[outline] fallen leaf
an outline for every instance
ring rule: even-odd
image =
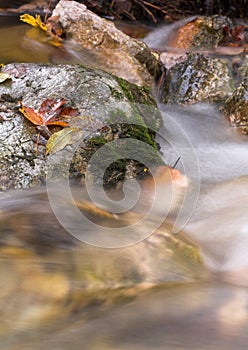
[[[71,107],[63,107],[63,109],[61,111],[60,115],[68,117],[69,116],[71,117],[79,115],[78,114],[78,112],[74,109]]]
[[[98,218],[100,217],[104,219],[118,220],[119,219],[118,215],[115,214],[107,211],[98,207],[92,203],[91,203],[87,201],[76,201],[75,203],[79,209],[83,210],[86,213],[90,215],[95,216]]]
[[[6,73],[2,73],[0,72],[0,83],[1,83],[8,79],[11,79],[11,76],[10,75]],[[0,66],[0,70],[4,67],[4,64],[1,63]]]
[[[74,135],[78,132],[78,128],[71,128],[67,127],[58,132],[54,133],[49,139],[46,146],[46,154],[52,154],[57,152],[63,149],[68,145],[73,143],[74,141]]]
[[[7,79],[11,79],[11,76],[10,75],[6,73],[1,73],[0,71],[0,83],[1,83],[7,80]]]
[[[47,125],[45,126],[54,125],[58,125],[63,127],[68,126],[68,122],[58,119],[62,116],[68,115],[68,108],[70,112],[69,116],[74,116],[78,114],[76,110],[71,107],[63,107],[67,101],[64,99],[60,99],[56,100],[48,99],[43,101],[38,111],[34,111],[34,109],[23,105],[20,101],[21,107],[19,110],[27,119],[35,125]]]
[[[57,28],[56,29],[56,23],[52,21],[45,23],[41,20],[40,15],[35,14],[35,17],[31,15],[28,14],[24,14],[20,16],[20,20],[31,25],[32,26],[40,29],[44,32],[46,33],[47,40],[45,41],[52,45],[58,47],[62,45],[62,41],[63,41],[60,35],[62,35],[62,28],[61,31]],[[58,22],[57,26],[59,26]]]
[[[24,14],[20,16],[20,20],[24,22],[29,24],[34,27],[37,27],[44,31],[47,31],[47,26],[42,21],[39,14],[38,16],[36,13],[35,17],[31,15],[27,14]]]
[[[26,107],[25,106],[21,104],[21,108],[19,110],[27,119],[35,125],[42,125],[44,124],[44,120],[43,120],[42,116],[39,115],[39,113],[35,112],[32,108]]]
[[[53,119],[57,117],[57,116],[61,116],[62,107],[66,102],[66,100],[64,99],[52,100],[54,99],[48,99],[43,101],[39,110],[39,114],[43,116],[45,124],[46,125],[58,125],[64,126],[69,125],[65,122],[61,122],[66,124],[64,125],[62,125],[60,121]]]

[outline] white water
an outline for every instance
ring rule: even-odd
[[[197,178],[199,169],[201,184],[210,183],[215,183],[244,175],[248,175],[248,137],[240,133],[239,129],[231,126],[228,120],[219,112],[217,107],[209,104],[199,104],[181,108],[179,107],[169,110],[166,106],[160,105],[164,122],[164,126],[160,132],[162,136],[158,137],[165,162],[169,164],[173,164],[179,155],[183,156],[182,161],[178,163],[177,168],[182,171],[185,170],[182,163],[186,164],[188,173],[186,174],[192,178]],[[165,126],[172,123],[176,126],[173,130],[173,134]],[[166,141],[171,138],[173,139],[173,147]],[[191,157],[194,152],[195,157]]]

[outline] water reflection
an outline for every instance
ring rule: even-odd
[[[27,62],[65,64],[74,64],[78,63],[91,66],[93,64],[97,67],[97,57],[92,52],[85,50],[73,41],[68,40],[60,47],[56,47],[50,44],[47,35],[40,30],[29,25],[20,23],[18,24],[19,19],[13,16],[0,16],[0,62],[7,64],[13,62]],[[10,25],[12,20],[15,25]]]

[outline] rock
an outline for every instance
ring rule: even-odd
[[[209,57],[199,53],[188,53],[185,60],[176,64],[170,68],[165,76],[161,93],[162,102],[167,103],[176,103],[180,104],[202,102],[209,102],[221,100],[229,96],[232,92],[232,73],[227,62],[225,60]]]
[[[192,49],[196,50],[203,49],[211,49],[222,44],[225,40],[225,34],[224,27],[230,28],[234,25],[232,20],[226,17],[216,15],[211,17],[198,17],[189,22],[178,29],[176,34],[171,41],[170,46],[176,47],[182,49]]]
[[[0,98],[1,102],[0,119],[0,189],[5,190],[9,188],[25,188],[42,183],[46,176],[48,169],[47,164],[52,162],[57,163],[57,176],[68,176],[68,169],[64,170],[65,162],[65,152],[71,152],[74,157],[71,165],[70,176],[77,179],[84,175],[89,161],[97,149],[109,142],[121,138],[122,147],[119,151],[113,150],[114,154],[108,149],[108,156],[116,161],[106,173],[104,180],[106,184],[115,184],[118,178],[122,180],[128,167],[130,175],[134,175],[135,170],[141,169],[136,161],[127,161],[120,155],[124,148],[126,137],[144,141],[144,146],[149,144],[155,153],[149,154],[142,160],[148,160],[156,165],[162,162],[156,151],[155,134],[162,122],[161,117],[155,103],[148,89],[138,87],[102,71],[88,68],[78,65],[72,65],[10,64],[4,67],[3,72],[8,73],[12,78],[0,84]],[[68,120],[70,126],[76,129],[76,135],[74,141],[62,150],[46,156],[46,149],[44,145],[39,145],[37,151],[33,138],[36,139],[37,133],[35,126],[25,118],[19,111],[21,101],[24,106],[32,108],[37,111],[44,100],[49,98],[57,100],[63,98],[67,101],[67,105],[78,111],[79,115]],[[105,163],[101,153],[98,165]],[[81,140],[77,153],[73,147]],[[95,167],[95,175],[99,174],[99,168]]]
[[[165,67],[166,69],[170,69],[172,67],[176,64],[184,61],[188,58],[187,57],[186,53],[177,54],[175,53],[166,52],[162,52],[160,56],[160,59],[162,63]]]
[[[0,300],[1,313],[0,318],[0,336],[6,336],[15,331],[30,331],[46,325],[50,331],[60,322],[80,311],[80,321],[94,317],[94,313],[109,306],[129,300],[134,298],[144,291],[154,287],[164,285],[168,287],[188,283],[206,278],[208,274],[202,264],[197,248],[182,240],[180,235],[172,235],[169,228],[166,224],[151,236],[138,243],[116,249],[103,249],[99,247],[81,243],[61,226],[52,211],[47,196],[46,188],[32,189],[21,191],[6,192],[2,197],[0,205],[0,234],[1,246],[0,283],[1,281]],[[105,221],[98,217],[94,221],[95,225],[92,234],[96,234]],[[72,190],[73,194],[84,199],[81,195],[81,187],[73,185]],[[66,204],[60,202],[62,214],[66,214]],[[88,227],[84,226],[79,229],[86,235]],[[117,223],[108,221],[108,227],[113,227]],[[140,228],[144,229],[147,224],[145,220]],[[130,224],[127,219],[124,225]],[[134,227],[131,232],[136,232]]]
[[[235,71],[235,72],[237,75],[238,81],[240,82],[243,80],[247,79],[248,75],[248,57],[247,52],[240,56],[240,57],[234,65]]]
[[[63,29],[65,37],[78,44],[78,50],[80,56],[80,47],[85,50],[88,50],[95,55],[95,64],[92,59],[92,65],[105,70],[138,85],[151,85],[160,73],[160,67],[159,60],[153,55],[148,47],[143,43],[129,37],[117,29],[113,23],[99,17],[95,14],[87,9],[85,5],[73,1],[61,0],[57,5],[53,12],[52,17],[56,18],[58,16],[58,20]]]
[[[224,106],[220,110],[227,116],[230,121],[232,125],[240,129],[243,134],[248,134],[248,74],[247,76],[238,86],[230,97],[226,99]]]

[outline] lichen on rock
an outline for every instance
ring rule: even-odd
[[[156,151],[155,134],[162,122],[160,114],[148,89],[136,86],[103,71],[76,65],[15,64],[9,64],[4,67],[3,71],[11,75],[11,80],[0,84],[1,113],[0,128],[0,165],[1,169],[0,184],[1,191],[11,187],[18,188],[25,188],[42,183],[45,179],[47,162],[54,161],[57,165],[56,172],[58,176],[69,176],[64,152],[73,152],[74,156],[70,169],[70,177],[77,178],[84,176],[89,160],[98,148],[111,141],[120,138],[124,139],[130,137],[136,138],[150,145],[153,150],[154,165],[163,162]],[[26,106],[38,110],[42,102],[48,98],[55,99],[64,98],[71,107],[78,111],[79,116],[69,118],[69,126],[77,128],[80,135],[81,145],[77,139],[73,145],[67,145],[64,150],[46,156],[46,149],[43,144],[38,145],[37,153],[33,138],[37,136],[36,127],[19,113],[20,101]],[[124,160],[114,165],[106,180],[111,179],[111,183],[116,182],[118,178],[123,178],[128,160]],[[133,172],[138,165],[138,162],[132,164]],[[76,153],[75,145],[79,145]],[[18,76],[17,71],[23,72]]]
[[[162,102],[167,103],[176,103],[180,104],[202,102],[209,102],[221,100],[229,96],[232,92],[232,73],[227,62],[223,60],[206,56],[200,53],[188,53],[185,60],[176,64],[168,70],[163,83],[163,88],[161,92],[162,98]]]
[[[245,134],[248,134],[248,75],[239,85],[230,97],[226,100],[224,105],[221,109],[221,110],[228,118],[233,126],[240,128],[241,132]]]

